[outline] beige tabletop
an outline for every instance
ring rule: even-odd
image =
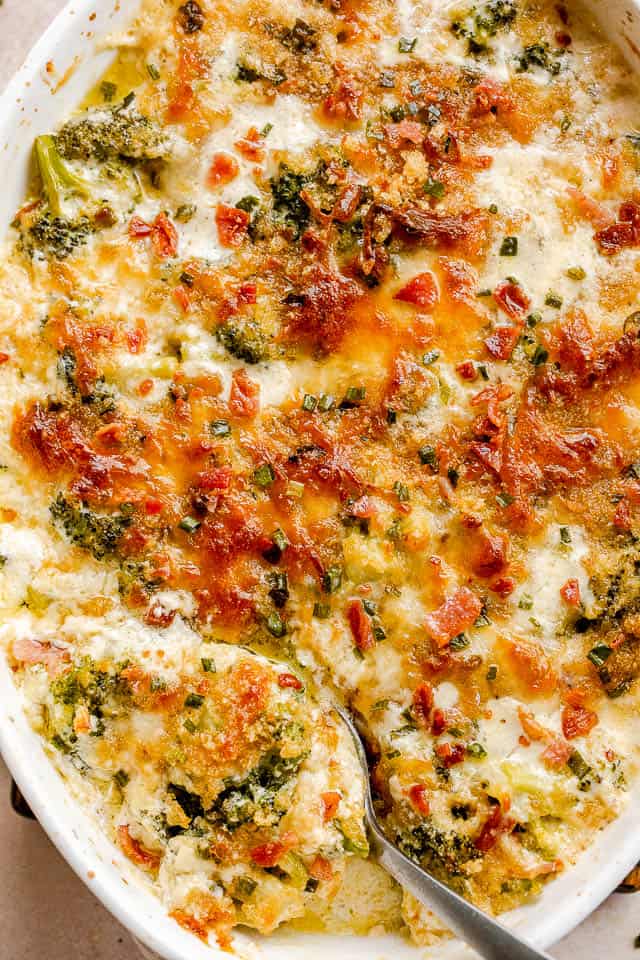
[[[37,823],[20,818],[12,811],[9,801],[10,779],[0,760],[0,862],[3,868],[3,880],[0,884],[0,960],[137,960],[137,953],[125,931],[109,915],[75,876],[49,842]],[[554,956],[561,960],[640,960],[640,951],[634,950],[634,939],[640,932],[640,898],[639,894],[630,896],[615,895],[576,931],[553,949]],[[63,4],[65,0],[0,0],[0,91],[20,63],[30,47]]]

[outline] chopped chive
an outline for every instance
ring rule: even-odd
[[[372,601],[368,599],[364,599],[362,602],[365,612],[370,616],[375,616],[376,612],[376,604]]]
[[[564,116],[560,124],[560,129],[562,133],[566,133],[571,126],[572,122],[571,118],[567,116]]]
[[[400,481],[396,481],[393,486],[393,491],[397,497],[400,502],[408,502],[410,499],[410,494],[408,486]]]
[[[424,354],[422,360],[424,364],[428,366],[432,364],[439,359],[440,353],[436,350],[431,350]]]
[[[184,516],[180,521],[178,525],[179,528],[190,534],[194,533],[201,525],[201,522],[195,518],[190,516]]]
[[[283,531],[278,527],[273,533],[271,537],[273,544],[282,552],[284,552],[289,544],[286,536]]]
[[[209,425],[209,429],[212,435],[220,437],[229,435],[231,432],[231,428],[229,422],[223,419],[216,419],[218,420],[211,421]]]
[[[531,595],[524,593],[518,603],[519,609],[526,610],[531,610],[533,607],[533,600]]]
[[[302,409],[308,412],[313,412],[316,408],[318,402],[317,398],[313,395],[309,394],[305,394],[303,398],[302,405]]]
[[[269,632],[276,638],[282,638],[287,632],[285,623],[280,614],[273,610],[266,619],[266,626]]]
[[[333,594],[341,587],[342,581],[342,572],[340,566],[333,565],[326,570],[322,579],[322,588],[325,593]]]
[[[253,473],[253,482],[258,486],[264,488],[268,487],[275,481],[275,473],[271,464],[265,463],[256,468]]]
[[[449,643],[450,649],[455,650],[459,650],[463,649],[469,645],[470,640],[464,633],[460,633],[452,638]]]
[[[478,742],[473,742],[468,744],[467,743],[466,751],[468,755],[472,757],[477,759],[482,758],[487,756],[487,752],[483,745]]]
[[[421,81],[416,80],[409,83],[409,89],[412,95],[412,96],[416,97],[420,95],[423,91]]]
[[[187,222],[191,220],[196,212],[197,208],[194,204],[186,203],[178,207],[175,213],[175,218],[180,222]]]
[[[364,400],[366,393],[366,388],[362,386],[349,386],[346,391],[344,398],[340,405],[341,409],[347,409],[352,408],[360,404]]]
[[[518,255],[518,238],[514,236],[508,236],[503,239],[499,253],[503,257],[512,257]]]
[[[212,673],[216,673],[216,666],[214,660],[210,658],[201,658],[201,662],[202,668],[204,672]]]
[[[587,655],[587,658],[593,663],[596,668],[602,667],[613,651],[611,647],[603,643],[599,643],[592,648]]]
[[[558,309],[562,307],[563,302],[563,298],[558,294],[553,291],[549,291],[545,298],[545,305],[553,308]]]
[[[420,462],[424,465],[429,465],[432,469],[437,470],[438,466],[438,458],[434,447],[430,445],[424,445],[418,449],[418,455]]]
[[[445,186],[443,182],[430,177],[423,183],[423,192],[434,199],[443,199],[445,192]]]
[[[451,484],[455,489],[459,481],[459,471],[452,467],[449,467],[447,471],[447,476]]]
[[[398,44],[398,48],[399,52],[404,53],[408,53],[413,52],[417,43],[417,37],[410,38],[404,37],[400,37]]]
[[[194,693],[189,693],[186,698],[184,702],[184,706],[188,708],[199,708],[203,705],[204,701],[204,696]]]
[[[328,412],[334,405],[334,399],[331,395],[321,394],[318,400],[317,409],[321,412]]]
[[[189,733],[194,734],[197,730],[197,726],[190,718],[186,718],[183,722],[183,726]]]
[[[378,83],[381,87],[390,89],[395,87],[395,78],[392,72],[388,71],[384,71],[380,74]]]
[[[264,127],[261,129],[260,133],[261,137],[266,138],[269,134],[273,128],[273,124],[271,123],[266,123]]]
[[[581,266],[575,266],[567,269],[567,275],[570,279],[578,281],[584,280],[586,276],[586,272]]]
[[[526,319],[526,323],[529,327],[533,328],[542,320],[542,316],[539,312],[535,311],[528,315]]]
[[[477,368],[481,376],[485,381],[489,381],[489,374],[487,366],[484,364],[478,364]]]

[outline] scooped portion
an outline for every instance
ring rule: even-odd
[[[123,853],[153,878],[174,918],[204,938],[213,927],[222,944],[235,924],[244,924],[267,934],[284,921],[323,911],[340,890],[347,860],[369,853],[363,822],[362,778],[349,739],[331,706],[312,700],[302,680],[285,666],[239,648],[206,643],[179,673],[155,670],[137,660],[71,658],[69,650],[41,640],[15,640],[13,652],[38,715],[36,724],[53,748],[63,753],[99,795],[113,836]]]

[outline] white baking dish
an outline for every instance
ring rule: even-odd
[[[128,861],[113,847],[74,801],[45,755],[41,743],[27,724],[7,664],[0,658],[0,749],[16,781],[48,835],[83,881],[140,942],[166,960],[220,960],[229,955],[201,943],[169,919],[158,900],[138,881]],[[111,55],[99,42],[132,18],[138,0],[72,0],[43,36],[0,99],[0,152],[3,188],[0,194],[0,234],[5,230],[22,199],[34,135],[53,129],[104,71]],[[615,887],[640,858],[640,784],[624,815],[603,831],[577,865],[547,887],[538,902],[511,913],[507,921],[543,948],[565,935],[590,913]],[[238,935],[238,952],[244,956],[266,960],[312,960],[334,953],[343,960],[411,960],[422,952],[393,937],[327,937],[295,934],[265,938]],[[640,0],[593,0],[589,6],[601,18],[608,33],[640,70]],[[452,944],[438,950],[438,957],[458,958],[466,952],[460,945]],[[64,84],[57,85],[71,67],[72,71]]]

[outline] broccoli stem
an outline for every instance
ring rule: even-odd
[[[62,203],[67,193],[75,193],[85,197],[89,196],[91,191],[89,184],[70,170],[60,156],[51,135],[41,135],[36,138],[34,147],[37,164],[43,187],[51,212],[56,216],[60,216],[62,212]]]

